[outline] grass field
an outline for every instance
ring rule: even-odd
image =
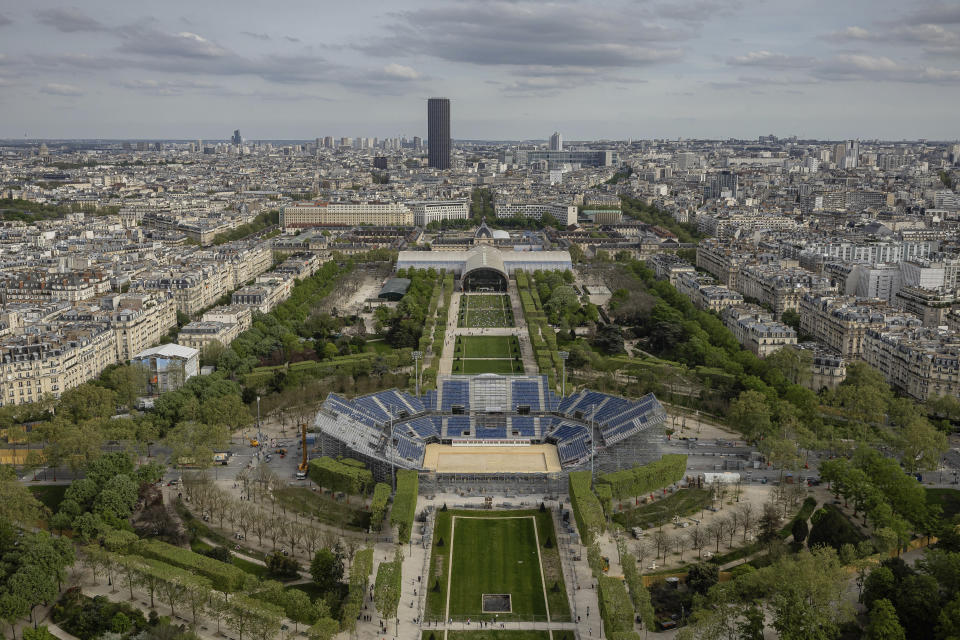
[[[449,616],[455,619],[493,619],[493,614],[482,613],[482,595],[510,593],[512,613],[499,615],[499,620],[546,620],[543,585],[545,581],[551,621],[569,621],[569,609],[552,520],[549,512],[527,511],[494,512],[448,511],[439,513],[435,525],[434,544],[428,581],[427,618],[442,619],[447,611],[447,585],[449,580],[450,590]],[[453,576],[449,574],[451,537],[453,541]],[[455,515],[456,527],[451,536],[451,526]],[[539,535],[539,555],[536,543]]]
[[[943,517],[948,520],[960,512],[960,490],[952,489],[934,489],[926,488],[926,498],[927,504],[936,504],[940,505],[943,511]]]
[[[478,328],[511,327],[515,326],[509,295],[493,294],[479,294],[477,295],[465,295],[461,297],[458,326],[462,328]]]
[[[363,505],[356,498],[353,504],[338,501],[303,487],[286,487],[273,492],[275,496],[286,508],[302,513],[306,513],[324,523],[356,530],[366,531],[369,527],[370,513],[363,510]]]
[[[511,374],[520,374],[525,373],[520,355],[519,342],[516,336],[458,336],[455,347],[453,373],[475,374],[484,373]]]
[[[507,374],[520,374],[524,373],[522,365],[519,361],[502,359],[488,360],[478,359],[480,360],[462,360],[456,361],[453,369],[453,373],[461,374],[479,374],[484,373]]]
[[[456,352],[463,358],[511,358],[515,352],[519,353],[519,347],[514,336],[457,336]]]
[[[710,502],[710,492],[705,489],[682,489],[654,502],[614,514],[612,519],[626,528],[639,527],[645,528],[659,525],[662,522],[669,521],[675,515],[682,517],[695,513],[706,507]]]

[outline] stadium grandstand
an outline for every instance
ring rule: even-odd
[[[320,455],[358,458],[370,466],[378,480],[388,479],[393,468],[416,469],[426,473],[441,474],[462,471],[508,474],[550,474],[589,466],[592,458],[597,471],[613,471],[657,458],[667,413],[652,393],[636,400],[583,389],[564,398],[550,390],[546,376],[480,374],[441,376],[436,388],[419,397],[394,389],[349,399],[330,393],[315,418],[313,426],[317,434],[317,449]]]

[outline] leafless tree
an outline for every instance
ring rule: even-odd
[[[290,554],[294,555],[301,542],[303,533],[301,527],[294,523],[288,521],[284,521],[283,529],[284,541],[290,545]]]
[[[262,546],[263,542],[263,537],[267,534],[269,517],[265,512],[259,509],[253,509],[250,513],[250,527],[258,539],[258,544]]]
[[[716,553],[719,553],[719,548],[726,531],[727,524],[725,520],[721,518],[717,518],[708,526],[707,530],[710,537],[714,539],[716,543]]]
[[[743,531],[743,541],[746,542],[748,535],[755,525],[756,517],[752,504],[749,502],[740,503],[738,510],[740,525]]]
[[[635,548],[635,554],[639,565],[641,569],[645,566],[645,561],[649,556],[650,550],[648,544],[644,540],[640,540]]]
[[[691,548],[697,551],[699,560],[701,558],[702,550],[706,545],[708,543],[709,539],[704,529],[697,525],[690,533],[690,544]]]
[[[739,512],[735,509],[731,509],[728,513],[726,517],[728,525],[729,547],[732,548],[734,544],[734,537],[740,525],[740,517]]]
[[[686,548],[689,541],[687,536],[686,536],[679,533],[673,537],[673,544],[676,550],[679,554],[679,558],[682,563],[683,560],[683,554]]]
[[[304,530],[304,542],[311,559],[320,545],[323,538],[323,531],[318,527],[311,524],[306,524]]]
[[[669,545],[669,537],[662,529],[658,529],[653,535],[653,543],[656,549],[657,554],[657,558],[660,558],[661,552],[665,552]]]
[[[277,516],[270,516],[266,518],[267,520],[267,537],[271,540],[272,546],[272,550],[276,550],[278,540],[280,539],[284,532],[284,529],[286,525],[286,520]]]

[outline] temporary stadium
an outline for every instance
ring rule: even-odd
[[[584,389],[563,398],[549,388],[546,376],[481,374],[440,376],[436,388],[420,397],[394,389],[349,399],[330,393],[315,418],[313,427],[317,435],[315,452],[325,456],[358,458],[369,466],[378,480],[388,479],[395,468],[417,469],[428,485],[461,487],[487,484],[493,481],[544,481],[546,489],[565,490],[565,471],[594,467],[600,473],[645,463],[657,458],[667,412],[652,393],[636,400]]]

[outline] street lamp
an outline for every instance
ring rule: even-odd
[[[558,355],[562,362],[562,397],[565,397],[565,364],[569,356],[569,351],[559,351]]]
[[[418,398],[420,395],[420,383],[419,368],[418,364],[423,355],[421,351],[417,350],[412,352],[412,356],[414,360],[415,364],[415,376],[416,394]]]

